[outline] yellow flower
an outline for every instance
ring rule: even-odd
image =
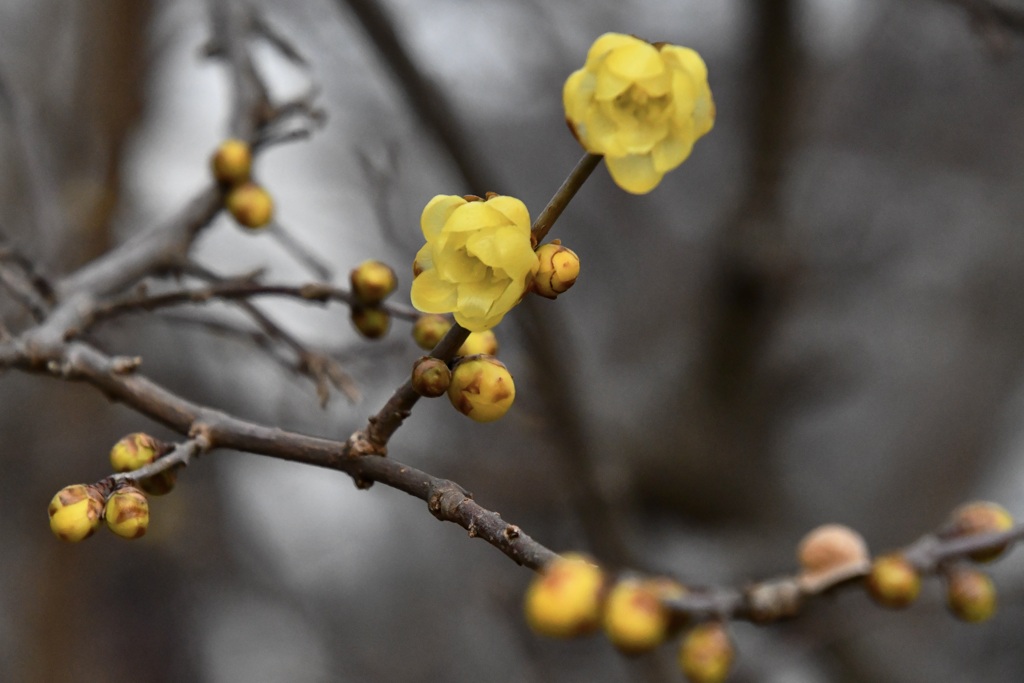
[[[513,197],[493,195],[486,200],[468,200],[459,196],[437,195],[427,204],[421,216],[421,227],[427,242],[416,255],[411,295],[413,306],[426,313],[453,313],[457,323],[474,332],[481,332],[498,324],[506,313],[519,302],[539,265],[531,244],[529,213],[523,202]]]
[[[701,57],[693,49],[661,43],[653,44],[624,34],[608,33],[598,38],[590,48],[585,65],[568,78],[562,91],[567,120],[581,144],[589,153],[604,155],[611,177],[622,189],[635,194],[646,194],[658,185],[664,174],[678,166],[689,156],[695,141],[711,130],[714,122],[715,109],[707,79],[707,69]]]

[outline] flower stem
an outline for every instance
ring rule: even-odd
[[[563,211],[603,158],[602,156],[587,153],[579,161],[559,188],[538,217],[532,227],[531,234],[532,243],[536,246],[542,241]]]

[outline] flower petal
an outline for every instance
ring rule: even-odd
[[[619,187],[633,194],[646,194],[655,188],[660,182],[664,174],[655,170],[651,155],[628,155],[617,157],[605,157],[606,164],[613,179]]]
[[[679,66],[687,71],[695,82],[706,82],[708,77],[706,64],[697,52],[690,48],[672,45],[664,45],[661,49],[661,53],[668,63]]]
[[[622,46],[631,44],[642,41],[632,36],[619,33],[606,33],[596,39],[588,51],[585,68],[589,70],[595,70],[604,57],[612,50]]]
[[[421,229],[428,242],[437,237],[451,214],[460,206],[467,203],[466,199],[453,195],[436,195],[426,205],[421,215]]]
[[[423,312],[430,313],[444,313],[454,310],[457,300],[457,291],[454,285],[441,279],[436,270],[431,269],[423,272],[413,280],[410,293],[410,297],[414,307]]]
[[[503,195],[493,197],[487,201],[487,205],[501,213],[515,228],[525,235],[529,234],[531,227],[531,222],[528,209],[522,201],[514,197]]]
[[[495,301],[505,290],[508,285],[508,279],[497,281],[484,282],[475,284],[463,284],[458,287],[457,300],[455,310],[470,318],[483,318],[489,314]]]
[[[596,85],[594,93],[594,99],[600,101],[606,101],[613,100],[621,94],[628,90],[633,82],[631,79],[625,78],[618,75],[606,68],[598,69],[596,76]]]
[[[444,232],[449,233],[465,232],[488,228],[495,228],[510,224],[510,220],[500,212],[489,206],[487,202],[479,201],[471,201],[457,208],[450,216],[444,227]]]
[[[658,50],[650,44],[635,38],[632,43],[621,45],[609,53],[602,66],[620,78],[633,82],[653,78],[665,72],[666,66]]]
[[[594,74],[584,69],[580,69],[569,76],[563,88],[563,103],[567,118],[574,123],[578,123],[582,121],[588,108],[593,101],[596,84],[596,78]]]
[[[417,253],[414,259],[414,272],[421,272],[429,269],[434,268],[433,249],[433,245],[428,241]]]
[[[690,136],[671,136],[660,141],[653,149],[651,155],[654,169],[658,172],[665,173],[677,167],[685,161],[691,153],[694,139]]]
[[[472,235],[467,241],[466,248],[468,253],[496,271],[501,271],[512,277],[521,276],[537,266],[537,257],[530,245],[529,239],[513,226],[491,231],[481,231]]]

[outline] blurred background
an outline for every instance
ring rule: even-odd
[[[528,301],[498,328],[502,357],[517,378],[517,406],[498,424],[472,424],[443,401],[422,401],[391,444],[392,457],[465,485],[480,501],[555,550],[587,550],[608,567],[664,572],[697,584],[736,584],[791,571],[800,536],[822,522],[848,523],[878,551],[895,548],[938,526],[957,503],[986,497],[1024,516],[1024,219],[1024,34],[1004,30],[982,0],[823,0],[615,1],[314,0],[259,4],[266,20],[310,61],[304,70],[264,46],[255,53],[277,99],[317,86],[327,124],[309,141],[271,148],[258,162],[257,176],[274,193],[280,222],[345,280],[349,269],[369,257],[388,260],[403,278],[397,298],[406,302],[422,207],[433,194],[512,193],[538,213],[582,153],[562,122],[561,87],[597,35],[610,30],[691,46],[705,57],[718,110],[717,126],[650,196],[627,196],[598,168],[552,232],[581,256],[584,270],[575,288],[557,301]],[[639,661],[622,658],[600,637],[562,643],[534,637],[523,625],[520,597],[532,574],[453,525],[437,523],[420,501],[381,486],[359,492],[343,474],[232,452],[215,452],[184,471],[173,494],[153,501],[150,534],[131,545],[104,533],[74,547],[58,543],[47,530],[43,509],[60,486],[105,477],[109,447],[131,430],[175,436],[87,387],[9,371],[0,376],[0,681],[50,682],[85,676],[92,681],[676,681],[673,645]],[[5,0],[0,6],[0,232],[46,274],[57,278],[136,233],[168,219],[207,183],[207,157],[226,133],[229,95],[224,67],[201,56],[209,35],[209,7],[199,0]],[[237,336],[211,334],[202,320],[247,321],[227,306],[126,317],[98,329],[97,340],[109,352],[143,355],[146,374],[190,399],[285,428],[342,439],[364,424],[421,355],[400,320],[382,343],[359,340],[345,310],[263,300],[263,309],[311,345],[329,350],[357,380],[365,398],[354,406],[339,394],[321,411],[313,386]],[[736,623],[736,682],[1019,681],[1024,670],[1024,552],[992,566],[1000,592],[999,613],[984,626],[964,626],[944,612],[939,581],[930,580],[921,602],[903,613],[883,612],[854,589],[818,603],[795,622],[763,628]],[[269,281],[303,283],[315,278],[267,235],[250,236],[222,217],[197,243],[196,260],[226,276],[264,266]],[[380,50],[379,9],[436,93],[431,103],[412,99]],[[437,137],[424,112],[439,101],[457,148]],[[29,322],[2,289],[0,312],[13,330]]]

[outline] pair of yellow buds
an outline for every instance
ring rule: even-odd
[[[228,139],[220,144],[210,160],[211,170],[215,179],[226,191],[224,199],[225,206],[237,222],[245,228],[256,229],[266,226],[271,221],[274,211],[274,202],[268,191],[251,179],[252,163],[252,150],[247,142],[236,139]]]
[[[414,365],[412,375],[412,386],[420,395],[432,398],[447,394],[450,401],[457,410],[477,422],[492,422],[504,416],[514,401],[516,391],[512,376],[505,365],[491,354],[476,354],[458,358],[451,370],[443,360],[426,356],[419,359]]]
[[[946,585],[946,603],[951,613],[961,620],[972,623],[984,621],[992,617],[996,609],[996,590],[992,579],[983,571],[958,563],[946,563],[942,570]],[[866,581],[869,593],[881,605],[892,608],[904,608],[916,601],[921,589],[921,573],[902,553],[896,552],[876,558]],[[1014,526],[1013,516],[1004,508],[993,502],[977,501],[962,505],[954,511],[946,525],[938,533],[939,539],[949,539],[1007,531]],[[1006,544],[969,554],[967,559],[980,563],[992,562],[1006,550]]]
[[[351,319],[354,326],[360,334],[369,339],[377,339],[383,337],[390,330],[391,317],[389,312],[380,305],[396,290],[398,282],[395,270],[381,261],[367,260],[360,264],[350,272],[351,291],[353,298],[351,306]]]
[[[134,486],[121,486],[105,496],[101,488],[95,485],[77,484],[62,488],[53,498],[48,507],[51,531],[59,538],[68,542],[78,542],[92,535],[103,520],[112,532],[123,538],[132,539],[141,537],[147,532],[149,521],[149,511],[148,502],[143,492]]]

